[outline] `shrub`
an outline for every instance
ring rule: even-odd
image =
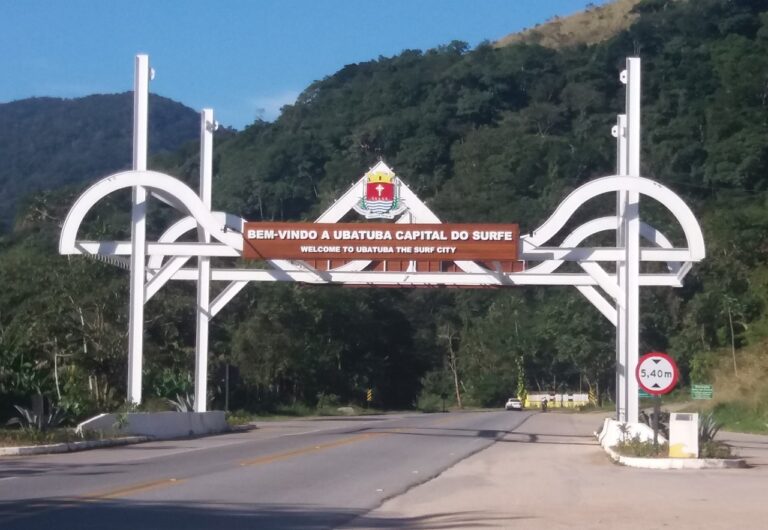
[[[632,437],[624,437],[613,449],[624,456],[639,457],[660,457],[664,458],[668,456],[668,445],[665,443],[656,445],[651,441],[645,440],[641,440],[639,435]]]
[[[444,401],[441,396],[433,393],[422,392],[417,401],[417,409],[423,412],[439,412],[443,410],[443,403]]]
[[[183,394],[176,394],[176,400],[172,399],[166,398],[166,402],[177,412],[190,412],[194,411],[194,396],[187,393]]]
[[[231,426],[241,425],[245,425],[249,424],[252,420],[252,414],[246,411],[242,410],[238,410],[236,411],[231,411],[226,413],[226,419],[227,423]]]
[[[733,457],[730,446],[722,442],[714,441],[700,442],[699,449],[699,458],[729,458]]]
[[[722,427],[721,423],[716,421],[714,415],[711,411],[710,413],[701,414],[699,418],[699,434],[698,436],[700,445],[710,442],[713,442],[716,435]]]
[[[62,409],[55,407],[50,407],[49,413],[38,414],[29,409],[17,405],[13,405],[20,415],[9,420],[6,425],[19,425],[22,430],[44,432],[61,424],[65,417],[65,413]]]

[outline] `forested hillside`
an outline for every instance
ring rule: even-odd
[[[723,349],[766,340],[768,288],[768,6],[765,2],[739,0],[643,0],[635,7],[633,24],[602,43],[555,49],[526,44],[470,49],[458,41],[429,51],[407,50],[397,56],[348,66],[308,87],[275,123],[256,122],[242,132],[217,141],[213,206],[255,220],[312,220],[378,159],[384,159],[444,221],[520,222],[522,233],[537,227],[572,189],[589,179],[614,173],[615,141],[609,132],[623,106],[624,90],[617,77],[628,54],[643,59],[643,175],[663,182],[685,198],[701,220],[708,248],[707,261],[694,267],[683,289],[642,289],[641,350],[668,350],[683,367],[685,382],[705,382]],[[235,365],[232,406],[264,410],[283,403],[362,402],[365,389],[373,388],[377,406],[389,407],[433,406],[444,393],[467,404],[496,406],[519,390],[592,388],[602,399],[613,396],[614,330],[573,288],[529,288],[473,291],[316,288],[284,284],[250,286],[213,321],[211,395],[215,405],[223,404],[223,366]],[[0,260],[0,390],[7,404],[38,389],[54,395],[53,356],[67,354],[61,400],[76,411],[116,405],[124,394],[128,281],[124,272],[81,258],[56,256],[58,228],[76,193],[64,191],[33,197],[16,230],[1,243]],[[147,305],[146,395],[169,396],[191,389],[194,338],[192,285],[174,284]],[[128,214],[114,202],[89,223],[93,234],[126,235]],[[196,173],[196,150],[190,149],[155,159],[151,167],[189,179]],[[641,206],[641,216],[680,240],[669,219],[648,201]]]
[[[6,231],[14,218],[16,204],[22,197],[36,191],[56,188],[68,184],[79,184],[116,171],[130,168],[132,155],[133,98],[131,92],[122,94],[96,95],[73,99],[47,98],[32,98],[0,104],[0,223],[0,231]],[[200,119],[194,111],[169,99],[153,95],[150,101],[150,151],[154,153],[178,149],[186,142],[197,139],[199,134],[195,129]]]

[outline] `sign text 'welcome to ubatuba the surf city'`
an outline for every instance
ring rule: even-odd
[[[401,224],[397,223],[377,224],[343,223],[284,223],[255,222],[244,224],[244,257],[256,259],[394,259],[421,260],[517,260],[519,228],[513,224]]]

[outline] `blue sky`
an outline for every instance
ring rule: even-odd
[[[347,64],[395,55],[406,49],[427,49],[456,40],[467,41],[472,47],[485,40],[494,40],[551,18],[581,11],[590,2],[582,0],[123,0],[0,0],[0,103],[35,96],[77,97],[90,94],[123,92],[132,88],[133,58],[136,53],[147,53],[157,74],[149,90],[181,102],[197,110],[210,106],[221,123],[241,129],[258,118],[271,120],[310,83],[331,74]],[[598,6],[606,1],[592,0]]]

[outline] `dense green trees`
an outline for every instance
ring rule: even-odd
[[[743,345],[766,337],[768,235],[768,130],[768,7],[759,2],[706,0],[687,2],[642,1],[635,24],[605,43],[556,51],[522,43],[498,49],[484,43],[473,50],[458,42],[424,52],[409,50],[397,56],[353,65],[311,85],[274,123],[255,122],[244,131],[222,135],[216,145],[214,206],[252,219],[311,220],[381,157],[446,221],[520,222],[523,232],[536,228],[571,189],[592,178],[613,173],[615,146],[609,132],[623,106],[624,91],[617,78],[627,55],[641,54],[644,68],[643,174],[665,183],[686,198],[702,221],[709,258],[693,270],[684,289],[645,289],[642,301],[642,349],[666,349],[682,363],[685,379],[703,380],[715,349]],[[577,292],[562,288],[491,291],[354,289],[251,285],[213,323],[212,397],[221,405],[220,365],[238,367],[232,406],[269,407],[279,403],[313,403],[330,395],[341,401],[362,402],[365,389],[374,388],[378,406],[405,407],[447,396],[450,401],[496,406],[523,386],[529,389],[588,387],[609,398],[613,391],[614,330]],[[126,277],[100,263],[54,256],[56,227],[73,197],[71,190],[29,198],[15,232],[4,237],[0,260],[0,279],[6,288],[0,297],[0,392],[15,399],[35,389],[55,392],[50,372],[57,353],[63,354],[70,387],[102,400],[92,382],[124,392]],[[147,393],[165,396],[188,389],[194,338],[193,293],[189,286],[172,285],[148,303]],[[193,147],[153,159],[153,166],[194,182],[198,154]],[[124,232],[128,224],[118,199],[102,208],[88,229],[97,233]],[[643,204],[641,213],[676,241],[681,236],[668,217],[649,202]],[[157,231],[168,214],[159,206],[152,230]],[[35,286],[22,286],[21,278],[36,278]]]

